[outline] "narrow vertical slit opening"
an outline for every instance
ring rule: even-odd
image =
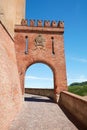
[[[52,41],[52,54],[54,55],[55,54],[54,47],[54,37],[51,37]]]
[[[28,54],[28,36],[25,36],[25,54]]]

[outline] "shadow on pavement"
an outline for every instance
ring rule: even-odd
[[[54,103],[53,100],[49,99],[40,98],[40,97],[35,96],[33,97],[26,97],[25,96],[24,101],[31,102],[41,102],[50,103]]]

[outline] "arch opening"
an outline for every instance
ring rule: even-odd
[[[33,94],[38,95],[44,96],[53,97],[54,91],[54,73],[50,66],[44,63],[35,63],[31,65],[27,68],[25,75],[25,79],[24,82],[25,93]]]
[[[27,88],[44,88],[45,89],[47,88],[50,89],[48,88],[53,89],[54,88],[54,84],[53,77],[54,77],[52,69],[47,65],[43,63],[35,63],[31,65],[30,65],[26,71],[25,78],[24,87]]]

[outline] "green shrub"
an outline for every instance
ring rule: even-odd
[[[81,85],[82,86],[75,85],[77,86],[69,86],[68,89],[69,92],[82,96],[87,96],[87,84],[83,86]]]

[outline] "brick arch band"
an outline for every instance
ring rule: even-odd
[[[59,94],[61,91],[66,90],[67,90],[66,70],[65,58],[64,51],[64,40],[63,35],[64,31],[64,27],[62,22],[61,22],[57,25],[59,26],[43,26],[45,27],[39,26],[30,26],[23,24],[24,25],[15,26],[15,38],[14,36],[15,42],[15,46],[17,61],[19,73],[21,85],[22,92],[24,93],[24,79],[25,73],[28,67],[33,64],[38,62],[43,63],[47,65],[52,69],[54,76],[54,94]]]

